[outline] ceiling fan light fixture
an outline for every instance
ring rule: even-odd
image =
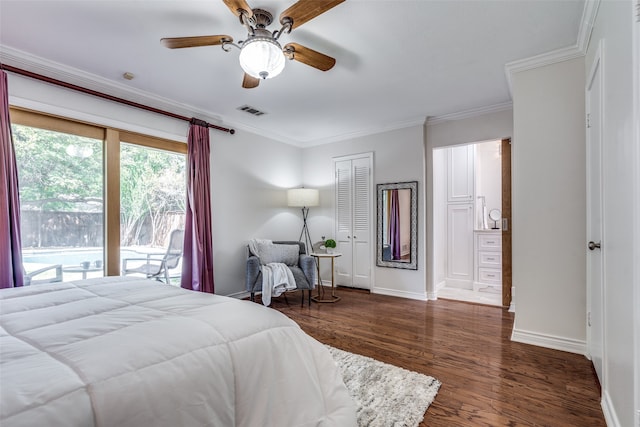
[[[284,68],[285,64],[285,58],[281,46],[276,40],[271,37],[253,36],[243,43],[239,57],[240,64],[243,70],[252,77],[263,79],[273,78],[280,74]]]

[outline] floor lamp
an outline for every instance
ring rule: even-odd
[[[303,227],[298,241],[304,242],[306,247],[306,253],[308,254],[312,252],[312,244],[307,223],[307,218],[309,210],[309,207],[318,206],[319,204],[319,191],[316,189],[299,188],[295,189],[291,189],[287,191],[287,201],[289,207],[299,207],[302,209],[303,221]]]

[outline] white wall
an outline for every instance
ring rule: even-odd
[[[9,91],[9,105],[17,106],[60,116],[117,128],[178,141],[186,142],[188,123],[181,120],[160,115],[132,107],[107,101],[100,98],[57,86],[7,72]]]
[[[640,26],[633,23],[634,1],[604,1],[600,4],[585,62],[585,70],[589,71],[599,44],[603,42],[603,142],[603,247],[602,252],[604,260],[604,322],[605,334],[603,366],[602,402],[608,426],[629,426],[634,425],[634,363],[638,364],[640,354],[634,353],[632,342],[640,339],[640,329],[633,327],[634,310],[639,311],[640,307],[633,304],[634,286],[633,271],[639,264],[637,241],[634,249],[633,230],[640,227],[639,211],[635,210],[638,205],[638,175],[634,173],[634,168],[638,168],[638,135],[634,135],[634,128],[640,119],[633,111],[633,71],[637,75],[640,71],[632,66],[632,25]],[[636,278],[635,287],[640,286]],[[640,390],[636,384],[636,394]]]
[[[302,224],[300,211],[286,207],[285,189],[302,185],[302,149],[239,130],[233,135],[210,129],[211,153],[211,174],[214,270],[215,292],[222,295],[242,294],[244,290],[245,260],[245,246],[250,238],[257,237],[278,240],[297,240]],[[179,141],[185,141],[189,126],[186,122],[104,100],[9,73],[10,104],[94,123],[115,127]]]
[[[586,228],[585,113],[584,95],[585,83],[583,57],[512,74],[514,106],[514,137],[512,146],[513,282],[516,289],[515,299],[516,313],[513,340],[538,344],[585,354],[586,348],[586,287],[585,232]]]
[[[418,271],[375,267],[375,259],[371,259],[374,270],[372,292],[382,293],[416,299],[426,299],[425,288],[425,255],[424,222],[423,139],[423,130],[422,125],[406,128],[329,144],[303,149],[304,180],[309,186],[321,189],[320,201],[321,206],[311,209],[309,217],[309,225],[313,241],[319,240],[321,235],[330,236],[334,234],[334,216],[333,171],[332,158],[336,157],[368,152],[374,152],[374,184],[410,181],[418,181]],[[376,220],[375,202],[372,214],[373,226]],[[375,237],[372,241],[375,250]]]
[[[633,155],[634,169],[634,177],[632,181],[634,184],[634,189],[632,192],[634,199],[634,238],[633,259],[640,259],[640,73],[635,73],[633,90],[634,102],[632,117],[636,117],[633,123],[635,147]],[[634,277],[633,284],[635,297],[634,310],[633,334],[635,342],[635,354],[634,358],[635,362],[635,420],[636,426],[640,425],[640,263],[636,262],[634,266]],[[634,39],[634,48],[632,70],[640,70],[640,22],[636,21],[633,25]]]
[[[297,240],[302,226],[301,212],[296,208],[287,208],[286,189],[302,186],[301,149],[249,133],[238,130],[234,136],[214,134],[211,130],[211,169],[214,263],[214,274],[216,293],[224,295],[233,295],[244,290],[244,278],[246,267],[246,245],[251,238],[261,238],[275,240]]]
[[[434,148],[451,146],[491,140],[507,138],[513,136],[513,113],[510,109],[457,120],[441,121],[434,123],[427,122],[425,136],[426,192],[426,236],[421,233],[420,237],[424,237],[427,243],[427,275],[426,279],[428,296],[430,300],[436,298],[435,286],[442,281],[443,257],[435,258],[447,236],[443,238],[434,228],[434,194],[438,194],[438,190],[434,190]],[[436,154],[436,159],[441,158],[443,162],[447,160],[445,155],[440,157]]]
[[[447,224],[447,148],[439,148],[432,151],[433,160],[432,171],[433,207],[433,224]],[[447,257],[447,242],[448,232],[446,226],[433,227],[432,241],[433,247],[431,259],[433,259],[433,273],[428,275],[434,277],[434,289],[438,289],[446,285]]]

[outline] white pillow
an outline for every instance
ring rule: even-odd
[[[300,250],[299,245],[295,244],[291,245],[283,244],[269,244],[259,243],[258,246],[259,256],[261,264],[264,265],[271,263],[283,263],[289,266],[295,266],[298,264],[299,250]]]

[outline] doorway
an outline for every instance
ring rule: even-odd
[[[511,302],[511,291],[510,186],[511,182],[510,167],[510,141],[506,139],[479,142],[449,147],[437,148],[433,150],[434,265],[436,295],[440,298],[453,299],[498,306],[508,306]]]

